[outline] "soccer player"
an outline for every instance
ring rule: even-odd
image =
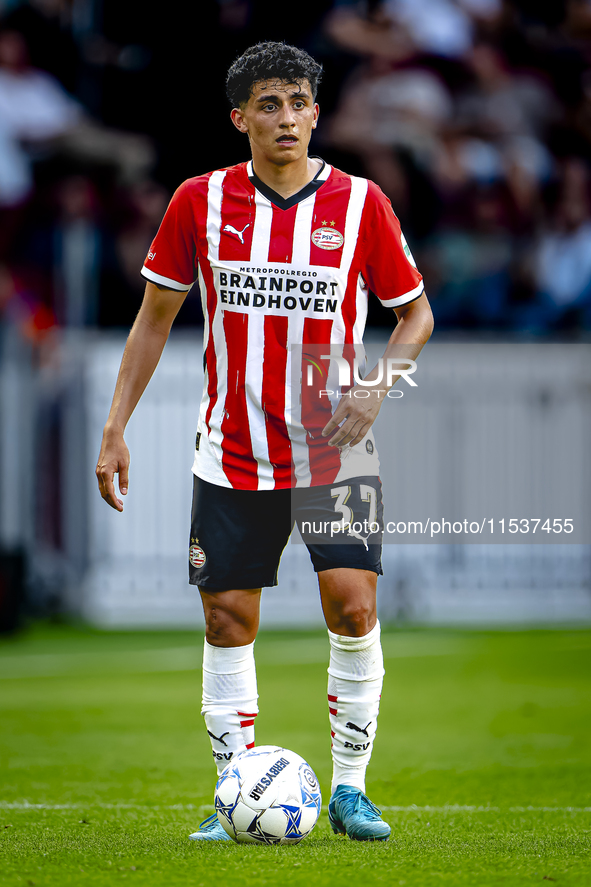
[[[262,587],[276,585],[279,561],[295,522],[302,530],[318,580],[329,637],[328,699],[334,776],[328,814],[333,830],[357,840],[387,840],[391,830],[365,792],[365,773],[374,742],[384,670],[376,608],[377,575],[381,573],[381,490],[377,452],[371,428],[393,379],[376,368],[352,386],[341,384],[342,358],[362,342],[370,289],[398,319],[383,358],[415,357],[432,332],[432,316],[419,275],[389,201],[374,183],[344,174],[307,151],[320,112],[315,100],[321,68],[304,50],[273,41],[251,47],[229,69],[227,86],[233,124],[249,138],[252,160],[187,180],[176,190],[141,271],[147,282],[145,296],[126,346],[96,470],[101,494],[114,509],[124,510],[113,484],[118,472],[120,495],[127,495],[129,458],[123,431],[157,364],[175,316],[193,283],[199,281],[204,313],[204,387],[196,437],[189,579],[200,588],[206,627],[203,661],[203,713],[218,773],[237,754],[254,746],[254,724],[258,711],[254,648]],[[229,840],[214,814],[191,837],[196,840]],[[321,524],[342,521],[336,545],[310,529],[310,517]]]

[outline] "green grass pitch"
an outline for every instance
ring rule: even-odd
[[[309,760],[321,782],[325,807],[311,837],[294,847],[241,846],[232,843],[199,845],[186,837],[212,809],[214,774],[210,750],[199,712],[201,638],[187,632],[105,633],[82,628],[45,626],[0,643],[0,884],[18,887],[68,887],[72,885],[147,885],[157,887],[228,885],[404,885],[408,887],[514,885],[591,885],[591,630],[488,632],[440,630],[388,631],[383,636],[387,671],[376,747],[368,776],[368,792],[393,828],[388,844],[359,844],[331,834],[326,813],[330,775],[330,743],[326,697],[327,640],[324,633],[262,633],[256,643],[261,713],[257,721],[257,743],[289,746]]]

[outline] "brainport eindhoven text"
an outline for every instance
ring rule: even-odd
[[[253,272],[252,274],[221,271],[217,272],[220,300],[223,304],[241,307],[294,310],[298,308],[304,311],[310,310],[319,313],[337,313],[339,301],[335,296],[338,288],[338,281],[324,281],[310,278],[317,278],[317,272],[296,271],[292,269],[254,269],[240,269]]]

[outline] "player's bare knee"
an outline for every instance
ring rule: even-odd
[[[232,641],[235,633],[235,624],[224,609],[216,606],[212,606],[205,615],[206,623],[206,638],[208,642],[216,646],[226,646]]]
[[[333,612],[333,618],[338,626],[337,633],[353,637],[362,637],[370,632],[374,626],[376,621],[375,608],[372,603],[361,601],[347,601],[342,603],[336,612]]]
[[[209,643],[215,646],[241,646],[253,642],[257,626],[253,626],[250,619],[239,613],[234,612],[222,606],[210,606],[205,616],[206,622],[206,638]]]

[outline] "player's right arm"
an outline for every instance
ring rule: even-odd
[[[129,335],[122,359],[109,416],[104,429],[101,448],[96,471],[101,496],[110,506],[119,511],[123,511],[123,502],[115,494],[114,475],[119,474],[119,490],[122,496],[127,494],[130,456],[124,438],[125,428],[158,363],[169,335],[172,324],[187,294],[159,286],[148,282],[142,304]]]

